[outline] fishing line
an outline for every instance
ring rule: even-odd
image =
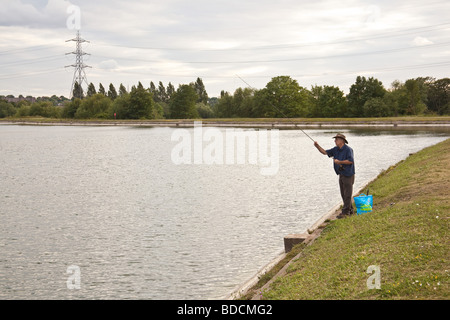
[[[257,89],[253,87],[242,78],[238,75],[236,73],[236,76],[246,84],[250,89],[257,90]],[[271,106],[277,110],[286,118],[288,118],[281,110],[269,101],[268,101]],[[311,141],[315,142],[305,131],[300,128],[299,128],[301,132],[305,134]]]

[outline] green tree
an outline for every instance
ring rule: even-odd
[[[167,101],[168,103],[174,94],[175,92],[176,91],[174,86],[169,82],[166,90],[167,97]]]
[[[22,106],[18,106],[15,116],[18,117],[25,117],[29,116],[31,106],[29,105],[20,105]]]
[[[3,118],[13,116],[16,114],[16,109],[12,104],[7,102],[7,101],[0,99],[0,118]]]
[[[111,82],[109,86],[108,95],[107,95],[113,102],[117,97],[118,95],[116,90],[113,84]]]
[[[155,104],[155,107],[157,112],[155,118],[156,119],[165,119],[170,118],[170,108],[169,103],[163,102],[159,102]]]
[[[347,97],[348,101],[348,117],[364,117],[363,107],[366,102],[371,99],[379,97],[381,98],[385,95],[386,91],[381,82],[375,78],[371,77],[367,79],[364,77],[358,76],[355,83],[350,87],[350,91]]]
[[[152,119],[154,116],[153,111],[154,105],[154,101],[151,93],[142,86],[140,81],[137,87],[133,87],[130,93],[127,117],[131,119]]]
[[[79,98],[77,99],[82,99],[84,98],[84,94],[82,86],[76,82],[75,81],[72,94],[73,98],[71,99]]]
[[[121,82],[119,89],[119,96],[122,97],[128,94],[127,90],[123,84]]]
[[[198,97],[194,88],[190,85],[180,85],[171,100],[170,105],[171,118],[176,119],[182,119],[197,118],[199,117],[198,113],[196,109],[196,102]]]
[[[406,111],[408,107],[408,100],[406,88],[405,89],[404,83],[398,80],[395,80],[391,85],[391,89],[386,93],[387,97],[391,99],[391,104],[387,104],[393,109],[393,115],[397,116],[400,115],[406,114]]]
[[[398,116],[399,112],[399,105],[397,97],[394,91],[387,91],[383,98],[382,99],[387,109],[384,116],[390,117],[393,116]]]
[[[43,104],[39,102],[40,103],[35,103],[31,105],[29,113],[30,116],[43,116],[44,112],[43,107],[46,106],[46,102],[44,106]]]
[[[444,79],[435,80],[429,84],[428,93],[428,100],[427,105],[429,110],[436,113],[440,115],[450,114],[450,78],[442,78]]]
[[[101,83],[100,82],[99,87],[98,93],[103,95],[106,96],[106,92],[105,89]]]
[[[405,82],[405,88],[407,93],[408,101],[408,105],[406,110],[406,114],[415,115],[422,114],[426,109],[426,104],[423,102],[426,101],[426,88],[422,79],[410,79]]]
[[[153,98],[155,102],[160,102],[159,99],[158,93],[155,85],[152,80],[150,83],[149,91],[152,95]]]
[[[62,111],[62,117],[65,118],[74,118],[76,112],[81,105],[81,102],[82,100],[78,98],[75,98],[75,99],[65,104]]]
[[[108,111],[112,103],[112,101],[107,97],[100,93],[97,94],[82,100],[81,104],[75,113],[74,117],[78,119],[99,118],[108,118]]]
[[[87,96],[90,97],[96,94],[96,90],[94,84],[92,83],[90,83],[87,90]]]
[[[274,78],[267,84],[265,88],[255,93],[256,102],[257,108],[255,113],[259,116],[266,117],[286,117],[290,118],[297,117],[304,117],[308,116],[312,107],[311,103],[311,99],[309,91],[299,85],[297,81],[288,76],[280,76]]]
[[[212,118],[214,115],[214,113],[210,106],[206,104],[202,103],[196,103],[196,109],[198,113],[201,118]]]
[[[158,102],[160,103],[155,103],[153,110],[153,118],[156,119],[164,119],[166,118],[166,114],[169,112],[169,108],[167,103],[163,102]]]
[[[233,96],[231,96],[229,92],[226,92],[222,90],[221,92],[221,96],[214,108],[216,111],[215,110],[216,115],[220,118],[228,118],[237,117],[237,113],[234,109],[235,106],[233,102]]]
[[[166,89],[161,81],[159,81],[159,85],[157,90],[156,92],[157,100],[160,102],[167,102],[167,96]]]
[[[126,93],[122,93],[114,100],[111,109],[110,113],[109,113],[112,118],[114,117],[114,113],[116,113],[116,118],[119,119],[127,119],[128,117],[128,110],[130,103],[130,94]]]
[[[344,94],[338,87],[330,86],[316,86],[312,86],[311,93],[313,100],[313,106],[311,112],[311,116],[316,117],[344,117],[346,113],[347,109],[347,101]]]
[[[205,88],[204,84],[201,78],[198,77],[196,81],[193,85],[194,88],[198,97],[197,102],[198,103],[202,103],[207,104],[208,100],[208,95]]]
[[[61,115],[61,108],[54,106],[52,102],[50,101],[40,101],[32,104],[29,110],[29,115],[32,116],[39,116],[51,118],[59,118]]]
[[[378,97],[376,98],[372,98],[366,101],[363,107],[363,113],[365,117],[386,117],[391,115],[391,111],[389,107],[386,103],[384,97],[382,98]]]
[[[234,93],[232,103],[233,104],[232,108],[235,116],[240,117],[252,117],[254,112],[254,94],[255,90],[250,88],[238,88]]]

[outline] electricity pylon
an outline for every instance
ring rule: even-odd
[[[65,41],[67,42],[72,41],[76,41],[76,50],[72,52],[65,54],[76,54],[76,59],[75,64],[70,65],[65,67],[73,67],[75,68],[72,85],[70,95],[70,97],[73,97],[73,93],[76,82],[80,88],[76,94],[77,94],[76,98],[82,99],[83,97],[82,85],[85,83],[87,88],[88,84],[86,74],[84,70],[86,68],[90,68],[92,67],[85,64],[84,65],[83,58],[84,55],[90,55],[82,50],[82,43],[87,42],[89,43],[89,41],[85,40],[80,37],[80,33],[78,29],[77,33],[76,38]]]

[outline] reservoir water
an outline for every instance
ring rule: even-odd
[[[261,163],[174,164],[173,151],[178,142],[171,139],[177,128],[158,127],[70,126],[34,126],[0,125],[0,299],[221,299],[283,251],[283,238],[286,234],[303,232],[340,201],[338,182],[331,160],[317,151],[311,140],[299,130],[279,130],[278,171],[271,175],[261,174]],[[450,134],[448,127],[437,131],[430,128],[417,128],[413,130],[377,128],[352,128],[304,129],[327,150],[335,145],[332,138],[336,132],[344,132],[355,154],[356,175],[355,190],[361,188],[383,170],[405,158],[410,154],[446,139]],[[194,138],[193,127],[184,130]],[[225,128],[216,128],[217,132],[225,133]],[[68,284],[79,284],[75,289]]]

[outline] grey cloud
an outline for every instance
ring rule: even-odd
[[[0,26],[13,26],[28,27],[36,29],[44,29],[48,28],[57,29],[66,28],[67,12],[67,8],[72,4],[68,1],[60,0],[36,1],[27,1],[7,0],[3,0],[2,6],[0,6]]]
[[[197,76],[202,76],[211,96],[217,95],[222,89],[233,92],[237,87],[246,86],[235,75],[240,73],[253,87],[262,88],[273,76],[291,75],[304,86],[327,84],[340,86],[344,91],[353,83],[357,74],[378,76],[387,85],[396,79],[404,80],[415,75],[427,75],[428,70],[401,69],[400,67],[430,63],[423,58],[432,50],[440,63],[449,48],[441,43],[449,42],[449,26],[437,26],[448,21],[446,13],[450,7],[449,1],[434,1],[426,3],[417,0],[405,1],[388,0],[374,1],[351,0],[337,1],[330,0],[317,2],[292,0],[275,1],[261,0],[203,0],[129,1],[47,0],[32,1],[3,0],[6,4],[0,8],[0,27],[3,32],[17,32],[24,47],[37,45],[32,29],[50,29],[62,42],[75,34],[66,27],[67,7],[72,4],[79,6],[81,13],[81,35],[92,42],[84,47],[91,55],[87,63],[94,67],[88,71],[88,78],[94,82],[114,83],[159,80],[175,84],[194,81]],[[0,39],[0,48],[5,48],[13,40]],[[429,72],[440,78],[444,71],[435,68]],[[17,83],[28,89],[27,79],[18,79]],[[44,56],[55,54],[42,51],[32,53]],[[433,43],[437,46],[427,50],[426,43]],[[54,83],[46,79],[50,92]],[[67,45],[60,50],[64,53],[69,51]],[[409,47],[418,51],[397,50]],[[42,66],[29,64],[28,69]],[[394,72],[388,69],[399,68]]]

